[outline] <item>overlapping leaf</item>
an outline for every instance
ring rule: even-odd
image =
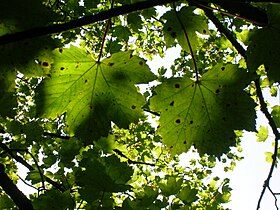
[[[77,182],[81,188],[80,192],[84,199],[91,201],[95,200],[100,193],[105,192],[121,192],[130,189],[130,187],[127,183],[130,179],[133,173],[133,169],[125,163],[120,161],[117,157],[113,155],[108,157],[98,158],[94,152],[94,151],[90,150],[84,154],[84,158],[81,162],[80,167],[76,170],[75,174]],[[81,167],[85,168],[87,170],[82,170]]]
[[[176,39],[183,49],[189,52],[189,45],[188,45],[184,31],[185,30],[189,39],[191,46],[194,50],[199,46],[199,39],[197,35],[197,31],[198,32],[202,34],[207,34],[208,32],[208,27],[206,19],[203,16],[194,14],[194,7],[183,7],[178,13],[178,17],[176,14],[173,10],[168,12],[163,15],[163,19],[167,20],[166,21],[166,22],[163,29],[164,37],[167,47],[173,46],[176,44],[175,41]],[[182,22],[184,29],[182,26],[180,22]],[[177,18],[179,17],[180,19]]]
[[[194,81],[188,78],[173,78],[166,81],[155,89],[156,95],[150,100],[152,110],[160,112],[160,127],[158,131],[162,136],[164,143],[170,147],[173,154],[179,154],[187,151],[193,145],[197,148],[200,154],[208,153],[219,156],[228,151],[230,146],[235,145],[235,129],[240,129],[255,130],[255,105],[253,101],[243,90],[246,84],[247,75],[245,70],[239,68],[235,65],[230,64],[224,65],[218,64],[202,76],[198,81]]]
[[[139,93],[134,85],[148,82],[156,78],[150,71],[144,60],[131,54],[131,52],[120,52],[98,63],[93,60],[90,55],[87,54],[82,50],[73,46],[68,49],[58,49],[54,54],[54,62],[52,65],[52,72],[51,77],[44,80],[38,90],[37,102],[38,114],[42,116],[54,118],[66,112],[67,132],[82,137],[88,141],[96,140],[102,136],[106,136],[111,126],[111,120],[120,127],[126,127],[132,122],[136,122],[142,115],[142,111],[141,107],[145,104],[145,98]]]
[[[255,33],[251,39],[251,42],[248,48],[247,54],[248,66],[249,70],[256,71],[260,64],[264,64],[266,68],[269,77],[276,82],[280,82],[280,70],[279,72],[280,61],[279,57],[280,51],[280,6],[276,4],[270,4],[268,10],[268,15],[269,23],[267,27],[261,29]]]

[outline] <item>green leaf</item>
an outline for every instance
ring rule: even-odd
[[[139,12],[133,12],[135,13],[131,13],[127,15],[127,21],[131,28],[136,32],[140,29],[142,28],[142,22],[141,18],[139,14]]]
[[[269,152],[266,152],[264,153],[266,157],[266,162],[271,163],[273,162],[273,153]]]
[[[268,127],[262,126],[260,126],[260,128],[256,134],[257,138],[258,136],[257,141],[260,142],[264,142],[268,137]]]
[[[184,31],[185,29],[190,42],[191,46],[194,51],[198,48],[199,44],[199,39],[196,33],[197,32],[201,33],[202,34],[207,34],[209,33],[206,19],[203,16],[194,14],[194,11],[195,7],[183,7],[178,13],[178,15],[183,24],[184,25],[184,29],[182,28],[182,27],[174,10],[172,10],[164,14],[162,18],[166,20],[166,23],[164,25],[163,31],[164,37],[167,47],[171,47],[176,45],[175,40],[176,39],[183,49],[187,51],[187,52],[191,52],[190,51],[186,37]]]
[[[116,36],[119,40],[127,42],[129,38],[131,35],[131,33],[128,27],[120,26],[122,25],[117,25],[114,29],[113,35]]]
[[[15,205],[12,199],[5,194],[3,195],[1,195],[0,198],[0,209],[6,210],[7,209],[16,209],[15,206]]]
[[[55,13],[51,10],[46,8],[40,1],[28,0],[23,1],[19,0],[10,0],[1,2],[0,15],[0,35],[24,30],[41,26],[44,26],[53,21],[56,16],[54,15]]]
[[[182,182],[183,184],[183,180],[184,179],[171,176],[168,176],[167,181],[166,183],[159,183],[159,186],[162,192],[161,193],[166,196],[175,195],[181,188]]]
[[[33,171],[31,171],[27,173],[26,179],[31,181],[32,184],[36,184],[41,182],[42,181],[42,177],[41,177],[39,172],[35,170]]]
[[[272,107],[272,110],[271,115],[277,127],[280,128],[280,106],[278,105],[276,105]]]
[[[86,143],[90,143],[94,140],[98,140],[101,136],[106,136],[111,126],[111,120],[120,127],[127,128],[130,123],[137,122],[139,118],[143,116],[142,106],[146,103],[145,98],[136,90],[135,84],[146,83],[156,78],[150,71],[144,60],[136,56],[133,56],[131,52],[121,52],[114,54],[109,58],[104,59],[99,63],[95,62],[91,57],[82,50],[73,46],[69,49],[59,49],[54,52],[54,61],[50,78],[45,79],[38,88],[37,103],[38,116],[49,117],[53,119],[66,112],[66,131],[71,135],[76,135],[83,138]]]
[[[258,30],[252,37],[251,43],[248,47],[247,54],[248,67],[250,71],[255,72],[260,65],[264,64],[266,68],[268,76],[273,80],[279,82],[280,80],[280,74],[279,70],[280,62],[279,56],[280,52],[280,38],[279,40],[280,34],[280,6],[276,4],[270,4],[267,11],[268,15],[269,22],[268,26]]]
[[[53,210],[69,209],[73,209],[74,205],[70,192],[68,191],[63,192],[63,193],[57,190],[51,189],[53,190],[48,190],[43,194],[42,194],[37,198],[33,201],[33,205],[35,209],[46,210],[52,209]]]
[[[188,150],[193,144],[201,155],[205,153],[219,156],[228,151],[230,146],[235,146],[235,135],[234,130],[245,129],[255,131],[255,105],[253,100],[243,90],[247,83],[248,76],[245,70],[238,69],[237,65],[228,64],[224,65],[218,64],[206,73],[197,81],[186,78],[172,78],[155,88],[156,95],[151,98],[151,109],[160,113],[160,126],[158,130],[162,137],[165,144],[170,147],[173,154],[179,154]]]
[[[92,150],[88,150],[90,151],[84,153],[85,158],[81,162],[80,166],[84,168],[85,170],[78,168],[75,173],[77,183],[81,188],[80,193],[82,197],[88,201],[94,201],[98,195],[103,192],[121,192],[129,189],[131,187],[127,183],[130,179],[133,173],[132,169],[124,162],[120,162],[118,158],[113,155],[106,157],[98,158]]]
[[[186,187],[182,187],[184,188],[179,192],[178,197],[180,199],[187,205],[188,204],[190,204],[198,199],[197,195],[198,191],[197,189],[192,189],[192,188],[188,186],[184,186]]]

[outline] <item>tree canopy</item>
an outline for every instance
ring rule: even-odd
[[[40,210],[85,209],[182,209],[225,210],[231,194],[230,180],[214,173],[215,165],[222,164],[225,172],[233,169],[241,157],[240,139],[244,130],[255,132],[260,142],[267,139],[267,127],[256,128],[256,111],[261,110],[267,118],[275,139],[273,146],[275,152],[270,154],[271,167],[256,207],[260,208],[263,195],[270,192],[276,200],[279,192],[275,192],[269,182],[279,157],[280,106],[269,107],[263,95],[263,88],[269,88],[272,96],[277,96],[280,79],[280,5],[277,0],[243,0],[191,0],[185,1],[173,0],[80,0],[11,0],[1,2],[0,13],[0,147],[1,151],[0,160],[0,209]],[[167,49],[176,47],[180,52],[169,70],[164,66],[153,72],[147,62],[155,56],[164,57]],[[20,191],[16,184],[20,180],[37,190],[28,197]],[[182,153],[191,154],[187,166],[182,166],[179,158]],[[21,177],[18,169],[19,163],[29,170],[27,177]]]

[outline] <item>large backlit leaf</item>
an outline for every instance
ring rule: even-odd
[[[141,107],[145,104],[145,98],[139,93],[134,85],[141,83],[146,83],[156,78],[150,71],[144,60],[131,54],[131,52],[122,52],[112,55],[112,57],[105,59],[99,63],[93,60],[91,56],[87,54],[82,50],[73,46],[69,49],[62,49],[56,50],[54,60],[52,66],[52,72],[51,77],[44,80],[38,89],[37,104],[38,115],[54,118],[66,112],[67,132],[82,137],[88,141],[92,141],[92,137],[96,140],[102,136],[106,136],[111,126],[111,120],[120,127],[127,127],[132,122],[136,122],[142,115],[142,111]]]
[[[264,64],[266,68],[268,76],[273,80],[279,82],[280,80],[280,70],[279,72],[280,61],[279,57],[280,51],[280,6],[275,4],[271,4],[268,9],[268,15],[269,23],[266,27],[261,29],[254,34],[252,38],[251,42],[248,48],[247,54],[248,66],[249,70],[254,71],[260,66],[258,65]]]
[[[240,69],[234,64],[222,65],[218,64],[206,73],[197,81],[192,80],[188,78],[173,78],[166,81],[155,89],[156,96],[152,97],[151,102],[151,108],[155,111],[160,112],[160,127],[158,131],[162,136],[164,143],[170,147],[173,154],[179,154],[188,150],[193,145],[197,148],[200,154],[208,153],[218,156],[228,151],[230,146],[235,145],[235,136],[234,129],[240,129],[255,130],[255,105],[253,101],[243,90],[246,85],[246,79],[247,75],[245,69]]]

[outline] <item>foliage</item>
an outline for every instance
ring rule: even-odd
[[[274,153],[267,152],[267,159],[272,165],[260,197],[258,207],[267,187],[276,198],[268,183],[278,160],[278,146],[280,119],[279,106],[274,106],[270,112],[262,94],[262,88],[270,88],[272,96],[277,96],[277,88],[280,78],[278,68],[279,64],[280,6],[276,3],[247,3],[233,2],[228,4],[218,1],[177,1],[165,0],[145,1],[113,0],[109,1],[97,0],[69,1],[53,0],[29,1],[12,0],[4,2],[0,9],[0,59],[1,63],[0,82],[0,109],[1,153],[0,184],[3,190],[0,196],[0,209],[30,209],[30,204],[35,209],[183,209],[226,209],[224,204],[229,202],[231,193],[230,180],[214,173],[215,165],[222,165],[225,171],[232,170],[241,157],[233,148],[240,152],[240,138],[244,130],[255,132],[260,143],[268,138],[268,127],[261,126],[258,131],[255,126],[256,110],[260,109],[264,113],[275,136]],[[169,70],[163,67],[152,73],[146,61],[158,55],[164,58],[165,50],[174,47],[182,51]],[[18,164],[25,166],[29,171],[23,181],[37,190],[19,201],[21,193],[13,183],[18,181]],[[189,157],[182,162],[182,153],[186,153]]]

